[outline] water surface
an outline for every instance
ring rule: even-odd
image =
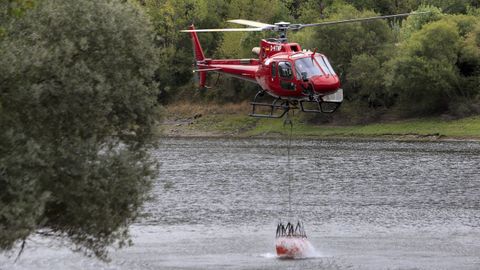
[[[0,256],[0,269],[473,269],[480,269],[480,142],[408,142],[323,140],[298,140],[292,142],[290,166],[287,162],[287,140],[241,139],[215,139],[164,139],[154,156],[161,162],[160,175],[153,190],[154,200],[144,207],[149,216],[131,227],[135,246],[111,252],[111,263],[107,264],[83,257],[45,239],[33,238],[18,263],[12,264],[13,258]],[[274,237],[277,221],[298,218],[304,221],[308,236],[318,253],[315,258],[293,261],[277,260],[274,254]],[[291,190],[291,210],[289,214],[288,196],[289,182]]]

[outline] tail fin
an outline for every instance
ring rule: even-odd
[[[205,59],[205,57],[202,49],[196,32],[190,32],[194,48],[194,51],[195,57],[197,61],[201,61]],[[195,28],[193,24],[188,28],[191,30],[195,30]]]
[[[204,53],[200,43],[196,32],[190,32],[190,33],[192,40],[195,58],[196,62],[201,61],[205,59]],[[199,84],[200,88],[205,88],[206,80],[206,72],[202,71],[198,71],[199,77]],[[191,30],[195,30],[195,28],[193,24],[188,28]]]

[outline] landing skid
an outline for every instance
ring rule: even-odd
[[[264,91],[259,91],[256,95],[253,101],[250,103],[252,107],[252,113],[248,115],[252,117],[263,118],[281,118],[291,109],[293,104],[288,100],[283,99],[279,98],[275,98],[271,103],[261,102],[257,102],[258,98],[264,96]],[[267,114],[258,113],[258,108],[267,108]]]
[[[302,112],[309,113],[333,113],[340,107],[341,103],[342,102],[330,102],[318,100],[302,100],[298,103],[300,103],[300,107]],[[314,109],[309,109],[304,106],[306,104],[312,104],[316,108]]]
[[[249,114],[249,116],[259,118],[281,118],[285,116],[290,110],[301,109],[302,112],[309,113],[332,113],[336,111],[340,106],[342,102],[336,102],[324,101],[320,99],[315,98],[311,98],[311,100],[295,100],[283,99],[279,97],[274,98],[272,102],[259,102],[258,99],[264,96],[265,92],[262,90],[257,93],[253,100],[250,104],[252,107],[252,113]],[[304,105],[308,105],[309,104],[313,104],[314,108],[310,109]],[[264,109],[263,113],[258,112],[259,109]]]

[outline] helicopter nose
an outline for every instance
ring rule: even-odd
[[[334,75],[330,75],[328,76],[317,76],[311,77],[310,81],[314,87],[315,92],[320,93],[322,93],[334,91],[340,88],[340,82],[338,76]]]

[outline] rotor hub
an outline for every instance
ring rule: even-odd
[[[284,21],[275,23],[275,27],[276,25],[279,29],[284,28],[288,28],[290,24],[290,22],[282,22]]]
[[[275,23],[275,31],[278,31],[279,33],[279,41],[283,43],[287,43],[288,42],[287,37],[287,29],[288,31],[290,27],[290,23],[288,22],[282,22]]]

